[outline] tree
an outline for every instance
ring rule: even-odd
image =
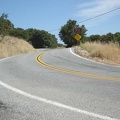
[[[107,43],[113,41],[114,37],[113,39],[113,34],[112,33],[108,33],[107,35],[106,33],[106,41]]]
[[[30,28],[25,31],[28,33],[29,39],[28,37],[28,41],[29,43],[32,37],[35,33],[36,29]]]
[[[100,35],[91,35],[90,38],[90,42],[93,42],[101,40],[100,39]]]
[[[81,42],[85,42],[84,38],[86,34],[87,30],[85,26],[83,24],[81,27],[81,35],[80,33],[81,37],[81,41],[80,39]]]
[[[120,46],[120,33],[120,32],[116,32],[113,36],[114,38],[114,42],[115,42],[119,43]]]
[[[49,34],[50,43],[49,47],[52,48],[56,48],[58,46],[57,39],[55,36],[56,35]]]
[[[8,14],[3,13],[0,18],[0,34],[2,37],[3,40],[4,36],[9,34],[9,31],[13,29],[14,27],[14,26],[11,22],[10,20],[7,20],[8,16]]]
[[[68,20],[66,24],[65,25],[61,27],[61,29],[59,33],[59,36],[64,43],[67,44],[68,47],[70,47],[74,45],[77,45],[78,43],[78,41],[73,37],[75,37],[75,33],[73,31],[74,28],[79,27],[79,25],[77,25],[77,21],[73,20]],[[85,34],[86,30],[87,31],[84,25],[82,25],[81,27],[81,31],[82,29],[80,36],[81,34],[82,40],[84,38]]]
[[[44,43],[43,39],[42,41],[40,30],[38,30],[34,29],[34,33],[32,35],[29,39],[29,41],[33,46],[35,48],[42,48]]]
[[[8,16],[9,15],[4,13],[1,15],[1,19],[3,19],[7,20]]]
[[[67,21],[67,22],[63,27],[62,25],[61,29],[59,33],[59,36],[64,43],[67,44],[68,47],[72,47],[71,46],[76,44],[77,42],[74,37],[74,35],[73,30],[75,26],[77,26],[79,25],[76,25],[76,21],[74,20],[71,20]]]
[[[21,28],[15,28],[9,32],[9,35],[16,37],[21,38],[27,41],[28,41],[29,37],[28,32],[25,30]]]
[[[29,41],[34,47],[35,48],[45,48],[46,47],[53,48],[57,47],[57,40],[55,36],[51,34],[46,31],[42,30],[30,29],[28,30],[27,30],[29,34]]]

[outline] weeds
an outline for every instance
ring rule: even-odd
[[[89,53],[89,57],[95,58],[95,57],[105,61],[106,60],[108,60],[115,63],[120,64],[120,48],[118,44],[116,43],[117,44],[111,43],[107,44],[103,44],[99,42],[100,43],[94,42],[92,43],[88,42],[84,44],[79,45],[81,46],[77,48],[74,49],[79,49],[87,51]],[[81,55],[81,54],[82,53],[78,52],[77,53]],[[79,51],[80,50],[76,50],[74,51]]]

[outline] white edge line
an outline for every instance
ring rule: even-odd
[[[85,58],[79,55],[78,55],[72,51],[72,48],[70,48],[70,52],[74,55],[78,57],[86,60],[89,61],[100,64],[112,67],[120,67],[120,66],[118,66],[110,65],[98,62]]]
[[[20,54],[18,55],[7,57],[0,59],[0,61],[2,61],[13,58],[24,55],[26,54]]]
[[[7,57],[0,59],[0,61],[2,61],[13,58],[20,56],[21,56],[25,55],[30,54],[35,52],[31,52],[29,53],[24,53],[20,54]],[[37,50],[36,51],[37,53]]]
[[[4,58],[0,59],[0,61],[1,61],[12,58],[13,57],[6,57],[8,58]]]
[[[120,119],[113,118],[106,116],[101,115],[90,112],[76,108],[63,104],[62,104],[58,102],[53,101],[43,98],[30,94],[18,89],[11,86],[1,81],[0,80],[0,85],[14,92],[22,95],[29,98],[42,102],[55,106],[60,107],[58,108],[63,108],[69,110],[82,114],[86,114],[85,115],[97,118],[104,120],[118,120]]]

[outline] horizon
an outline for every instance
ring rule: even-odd
[[[112,33],[120,32],[120,26],[119,22],[120,18],[120,9],[105,15],[97,17],[97,18],[94,17],[107,12],[113,10],[117,8],[120,8],[120,0],[113,0],[115,1],[107,0],[103,0],[99,1],[93,0],[84,0],[80,1],[76,0],[76,1],[73,0],[64,2],[63,0],[59,1],[55,0],[47,1],[42,1],[36,0],[36,2],[32,0],[31,1],[25,0],[27,1],[20,0],[22,1],[17,1],[13,0],[13,2],[7,0],[5,1],[1,1],[0,4],[0,14],[4,13],[8,14],[8,19],[13,23],[15,28],[21,28],[26,29],[30,28],[48,31],[50,33],[55,35],[58,40],[58,43],[62,43],[58,35],[59,34],[59,30],[62,26],[66,24],[69,19],[78,21],[77,22],[81,27],[81,25],[85,25],[85,26],[88,31],[86,32],[87,36],[99,34],[99,35],[103,35],[111,32]],[[88,18],[93,18],[95,18],[91,20],[87,21],[84,20],[90,19]],[[80,23],[82,21],[86,22],[84,22]]]

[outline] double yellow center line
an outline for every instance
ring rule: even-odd
[[[46,63],[41,60],[41,56],[45,53],[43,52],[36,57],[36,61],[41,65],[48,68],[58,71],[67,73],[72,74],[78,75],[86,77],[94,78],[107,80],[111,80],[120,81],[120,78],[116,78],[103,76],[96,75],[92,74],[88,74],[83,72],[79,72],[71,70],[61,68],[50,65]]]

